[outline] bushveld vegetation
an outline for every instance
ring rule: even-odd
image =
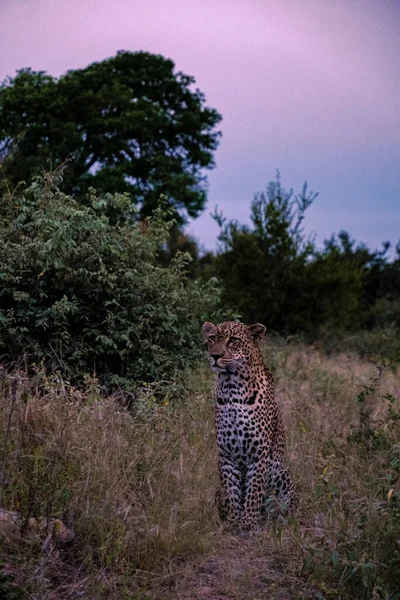
[[[61,169],[37,179],[29,187],[5,194],[1,209],[1,339],[3,358],[0,386],[1,509],[18,514],[18,528],[2,528],[3,577],[0,586],[4,598],[213,598],[298,598],[398,598],[400,428],[397,324],[374,331],[342,329],[306,345],[299,336],[277,337],[266,346],[266,361],[274,373],[288,433],[288,459],[301,499],[300,512],[286,523],[273,522],[249,538],[234,538],[220,527],[213,502],[217,478],[210,375],[201,365],[200,323],[206,319],[233,318],[221,304],[217,281],[185,274],[189,258],[171,250],[171,217],[162,205],[148,221],[138,221],[126,195],[100,196],[90,189],[84,206],[60,191]],[[54,519],[60,520],[75,537],[66,541],[52,534]]]
[[[2,375],[1,390],[2,506],[22,513],[21,530],[3,536],[2,554],[15,579],[6,586],[11,592],[23,587],[31,598],[214,598],[240,599],[261,598],[398,598],[400,507],[399,483],[400,449],[399,377],[389,360],[378,364],[343,353],[330,357],[310,346],[277,339],[266,344],[265,356],[276,377],[278,397],[288,433],[288,460],[302,501],[298,514],[287,523],[269,522],[262,531],[242,539],[223,531],[217,519],[213,500],[217,479],[212,408],[210,401],[211,376],[205,366],[187,376],[187,397],[155,402],[152,388],[144,387],[129,410],[120,395],[104,396],[96,381],[88,382],[85,390],[72,388],[59,378],[39,373],[34,381],[19,371]],[[43,536],[25,530],[30,517],[57,516],[76,533],[73,542],[43,547]]]
[[[107,195],[99,199],[91,188],[87,196],[87,206],[82,206],[59,190],[61,170],[36,179],[28,188],[4,196],[0,211],[0,256],[1,270],[0,293],[0,353],[7,364],[22,360],[30,368],[40,364],[51,372],[58,371],[74,384],[93,374],[110,387],[122,385],[126,388],[132,385],[166,380],[170,382],[201,354],[199,322],[219,308],[219,292],[214,279],[204,283],[186,280],[185,268],[190,256],[183,253],[176,254],[164,267],[157,258],[173,223],[169,210],[161,207],[145,222],[137,222],[128,195]]]
[[[304,226],[307,210],[316,199],[318,194],[308,191],[306,182],[299,194],[283,189],[278,171],[275,181],[270,182],[265,191],[256,193],[251,206],[251,227],[234,221],[227,221],[217,210],[215,217],[220,226],[219,251],[198,261],[199,273],[203,269],[207,276],[216,275],[221,282],[224,303],[238,312],[249,322],[256,320],[267,323],[270,330],[285,334],[303,333],[309,341],[323,337],[338,338],[342,332],[400,327],[400,242],[396,247],[393,260],[389,260],[390,243],[383,243],[381,251],[372,251],[363,243],[357,244],[345,230],[327,240],[322,249],[317,246],[313,237],[305,235]]]
[[[0,151],[3,155],[0,217],[0,597],[9,600],[25,598],[55,600],[76,598],[238,600],[299,598],[400,600],[400,378],[396,367],[400,358],[400,244],[389,260],[389,244],[374,252],[342,231],[319,248],[303,229],[307,210],[317,196],[305,186],[298,196],[282,187],[279,175],[251,203],[251,227],[214,215],[221,227],[218,252],[205,254],[181,229],[181,223],[204,208],[205,190],[201,169],[212,167],[220,114],[205,107],[202,92],[190,90],[195,79],[173,71],[173,62],[149,54],[120,52],[116,57],[55,79],[26,69],[0,87]],[[287,459],[300,496],[300,510],[286,522],[272,521],[248,537],[231,535],[219,524],[213,500],[218,476],[209,373],[202,361],[201,323],[235,318],[264,322],[269,333],[264,349],[267,364],[274,374],[288,436]],[[41,171],[48,157],[56,163],[68,158],[49,172],[36,175],[30,184],[17,182]],[[168,194],[156,207],[160,190]]]

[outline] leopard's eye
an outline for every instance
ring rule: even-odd
[[[237,337],[232,337],[234,336],[230,337],[230,340],[229,338],[228,344],[233,344],[238,342],[241,340]]]
[[[208,341],[213,344],[214,343],[216,338],[214,337],[216,336],[211,335],[213,336],[209,336],[208,339]]]

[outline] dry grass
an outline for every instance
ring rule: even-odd
[[[128,411],[117,397],[103,398],[95,382],[89,382],[85,394],[55,381],[42,381],[38,390],[20,374],[4,375],[0,386],[0,447],[3,475],[1,507],[21,512],[25,522],[32,516],[60,518],[76,533],[71,545],[54,544],[44,550],[40,535],[28,532],[4,536],[0,554],[19,585],[27,591],[27,598],[48,599],[86,598],[244,600],[298,598],[369,598],[360,586],[355,573],[355,589],[342,580],[348,577],[349,552],[363,542],[365,557],[356,557],[359,563],[379,560],[382,542],[378,534],[384,523],[390,527],[388,505],[396,499],[397,482],[385,482],[400,431],[394,418],[371,428],[375,433],[360,438],[360,405],[356,398],[376,373],[374,365],[344,354],[328,358],[310,347],[271,344],[266,347],[267,360],[276,374],[278,400],[282,408],[288,435],[288,464],[302,499],[298,516],[287,524],[274,523],[250,537],[235,537],[224,531],[218,523],[213,499],[217,480],[214,430],[210,396],[211,378],[205,369],[189,376],[187,400],[156,404],[151,390],[144,389],[133,410]],[[386,420],[388,402],[382,398],[382,390],[399,399],[400,377],[388,368],[377,388],[365,399],[372,419]],[[380,513],[376,508],[380,485],[394,490],[389,502],[383,495]],[[384,582],[376,578],[375,595],[385,598]],[[376,574],[378,567],[367,567]]]

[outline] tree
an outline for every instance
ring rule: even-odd
[[[364,243],[357,244],[345,230],[325,241],[322,249],[318,249],[312,240],[305,235],[302,226],[305,213],[318,194],[308,192],[306,182],[300,194],[296,195],[282,188],[278,171],[276,181],[269,183],[265,192],[257,193],[251,206],[252,227],[241,225],[235,221],[227,222],[218,212],[215,217],[221,228],[219,237],[220,249],[208,268],[221,280],[224,304],[238,311],[246,322],[261,321],[269,328],[284,334],[302,332],[315,339],[322,332],[379,326],[398,326],[400,322],[400,266],[399,258],[389,263],[387,255],[390,245],[385,242],[381,251],[370,251]],[[400,257],[400,242],[396,251]]]
[[[69,157],[74,159],[65,175],[64,191],[82,199],[86,191],[91,185],[101,194],[111,189],[115,193],[130,192],[133,203],[141,208],[141,217],[150,215],[156,206],[161,193],[165,195],[181,220],[185,221],[187,216],[196,217],[203,208],[206,200],[206,181],[202,170],[214,167],[213,152],[217,147],[220,134],[215,128],[222,118],[216,110],[205,106],[205,96],[197,89],[193,89],[194,78],[174,70],[174,63],[161,56],[143,52],[135,53],[120,51],[116,56],[78,70],[71,70],[57,79],[41,71],[37,72],[27,69],[19,70],[15,78],[7,78],[0,88],[0,155],[8,157],[3,166],[10,185],[14,186],[21,180],[29,181],[32,175],[48,169],[48,160],[54,165]]]
[[[318,194],[308,191],[306,182],[300,194],[294,195],[293,190],[287,191],[282,188],[278,171],[275,181],[269,183],[265,192],[255,194],[251,207],[251,219],[253,227],[243,226],[234,221],[227,223],[222,216],[216,213],[215,217],[221,228],[219,237],[220,250],[215,260],[215,274],[221,279],[225,304],[237,310],[246,322],[259,321],[277,331],[289,331],[296,328],[297,313],[294,307],[300,300],[307,262],[313,251],[313,243],[304,234],[302,227],[305,212]]]

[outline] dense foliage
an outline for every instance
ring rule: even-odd
[[[7,156],[4,168],[13,187],[21,180],[30,181],[32,176],[48,168],[48,161],[63,162],[70,153],[74,156],[64,182],[66,193],[82,196],[91,185],[101,192],[129,192],[134,203],[141,207],[141,216],[148,216],[157,205],[159,195],[163,192],[182,219],[197,216],[204,207],[206,199],[206,184],[201,170],[214,167],[213,152],[217,148],[219,133],[214,129],[222,118],[216,110],[205,106],[205,96],[197,89],[193,89],[194,78],[174,70],[174,63],[161,56],[143,52],[120,52],[114,57],[90,65],[83,69],[69,71],[57,79],[41,71],[37,72],[27,69],[20,70],[14,78],[8,78],[0,88],[0,152]]]
[[[283,189],[278,172],[276,180],[269,183],[265,192],[257,193],[251,206],[251,227],[234,221],[227,222],[221,214],[216,213],[215,217],[220,226],[220,247],[215,257],[209,254],[199,259],[195,253],[197,272],[206,277],[212,274],[219,278],[222,286],[224,303],[241,314],[245,321],[262,321],[271,329],[285,334],[303,332],[315,338],[322,332],[360,328],[400,326],[400,243],[396,249],[396,258],[388,261],[389,243],[384,243],[382,251],[371,251],[363,244],[358,244],[344,231],[326,241],[322,249],[318,249],[313,239],[306,236],[302,227],[306,211],[318,195],[308,191],[305,183],[300,195]]]
[[[160,208],[145,222],[135,223],[129,196],[117,194],[98,197],[93,189],[88,190],[87,206],[82,206],[58,189],[61,177],[59,171],[36,179],[32,185],[16,195],[4,195],[0,211],[0,350],[4,362],[16,361],[25,356],[28,363],[43,361],[51,370],[58,369],[74,380],[95,372],[103,381],[140,384],[144,381],[170,379],[198,356],[201,350],[200,331],[202,321],[217,308],[219,296],[213,279],[202,285],[186,280],[185,269],[188,258],[184,253],[177,254],[168,264],[160,265],[158,257],[172,223],[165,209]]]
[[[232,593],[245,597],[279,593],[276,581],[290,587],[297,597],[398,599],[400,508],[400,478],[398,380],[400,309],[400,243],[389,261],[389,243],[377,252],[354,242],[346,231],[330,237],[320,250],[302,228],[306,212],[317,196],[304,185],[299,195],[283,189],[279,177],[253,199],[250,226],[224,220],[223,214],[214,214],[221,228],[219,252],[205,254],[180,228],[187,215],[196,216],[206,203],[202,169],[212,167],[220,115],[205,106],[202,93],[191,89],[194,79],[173,71],[174,63],[150,54],[121,52],[115,57],[54,79],[42,72],[23,70],[0,86],[0,153],[6,156],[0,188],[0,360],[3,371],[0,379],[1,507],[19,513],[22,526],[5,540],[0,557],[0,598],[16,599],[26,594],[59,597],[75,593],[111,597],[151,594],[160,598],[176,584],[180,597],[191,597],[196,553],[202,578],[208,553],[223,563],[223,581],[213,577],[215,590],[227,585],[226,566],[233,565]],[[352,329],[353,350],[387,355],[376,363],[377,376],[370,376],[368,362],[346,354],[328,358],[316,348],[288,342],[279,336],[267,346],[268,363],[275,374],[288,431],[288,455],[301,501],[301,518],[271,525],[258,544],[242,539],[241,569],[223,551],[223,542],[212,499],[217,478],[209,385],[202,372],[194,372],[186,382],[189,401],[176,407],[167,401],[177,390],[173,383],[201,354],[201,322],[231,318],[236,313],[243,321],[263,321],[268,329],[287,334],[303,332],[327,349]],[[68,518],[77,538],[65,552],[29,528],[32,515],[38,522],[54,516]],[[108,390],[118,386],[135,390],[135,418],[102,391],[98,381]],[[63,173],[63,165],[25,185],[18,182],[43,169],[47,160],[64,161],[71,167]],[[264,559],[274,555],[283,567],[271,578]],[[154,389],[166,382],[160,402],[154,403]],[[191,564],[182,570],[182,557],[190,555]],[[332,331],[338,338],[329,347]]]
[[[307,261],[312,251],[312,245],[302,234],[301,225],[305,211],[316,195],[308,192],[305,185],[301,195],[293,197],[292,192],[284,192],[278,177],[277,182],[271,182],[265,192],[256,195],[251,207],[251,216],[253,229],[233,221],[226,223],[222,215],[215,215],[221,227],[220,237],[221,250],[216,258],[215,267],[224,287],[224,300],[237,308],[246,321],[262,321],[280,331],[291,324],[293,319],[298,319],[298,311],[293,310],[293,301],[298,289],[303,283]]]

